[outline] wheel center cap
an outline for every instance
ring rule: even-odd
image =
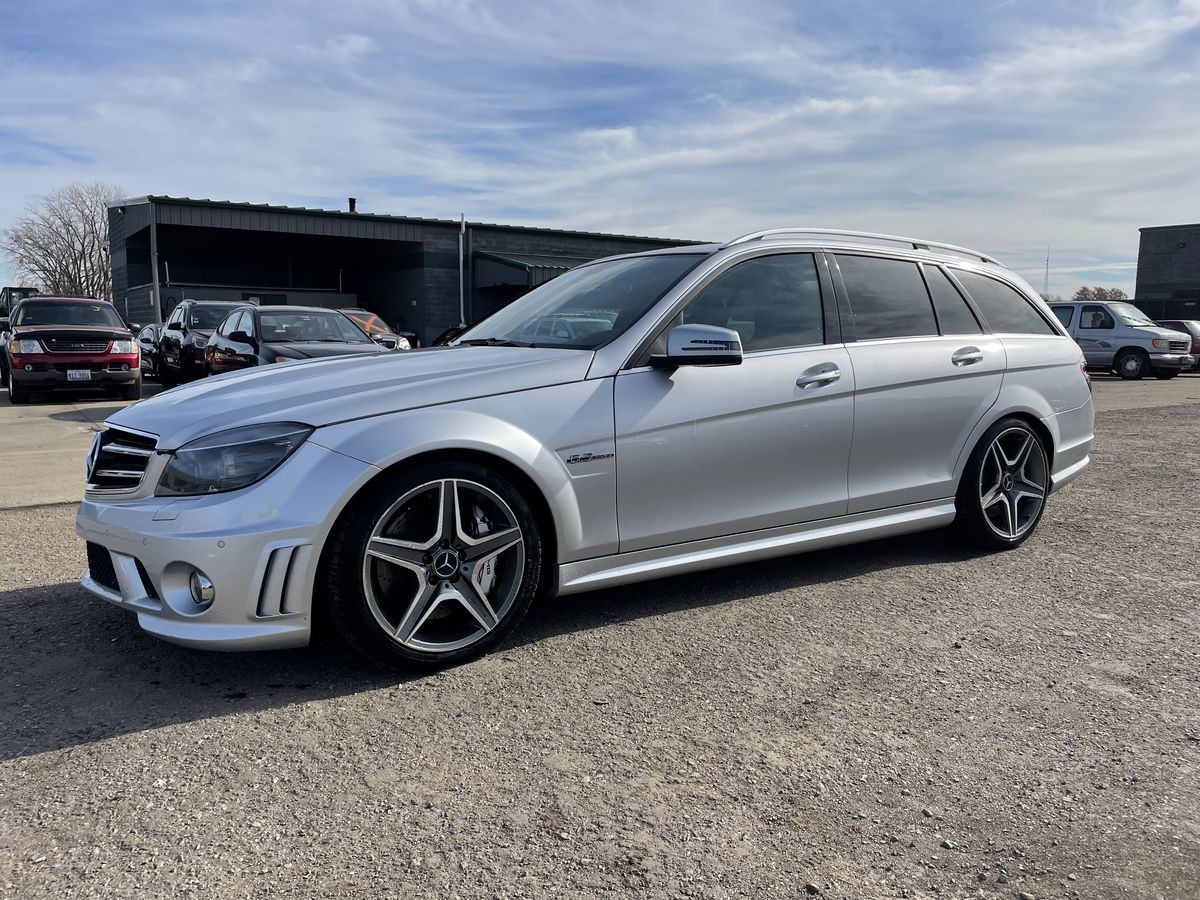
[[[432,563],[432,571],[439,578],[449,578],[457,573],[460,565],[460,559],[458,553],[451,549],[443,549],[434,556]]]
[[[1011,491],[1014,485],[1014,478],[1012,474],[1005,474],[1002,478],[1002,489],[1006,491]]]

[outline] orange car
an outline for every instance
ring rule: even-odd
[[[413,349],[413,341],[408,337],[398,334],[377,314],[361,308],[346,308],[339,310],[353,321],[375,341],[381,345],[393,350],[406,350]]]

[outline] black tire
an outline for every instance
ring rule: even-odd
[[[170,366],[164,363],[160,365],[159,378],[160,382],[164,389],[169,389],[175,387],[180,383],[178,375],[172,370]]]
[[[506,638],[526,615],[542,583],[543,545],[536,519],[524,495],[504,477],[478,463],[448,460],[428,463],[401,470],[374,483],[348,506],[335,526],[323,552],[314,601],[317,639],[328,629],[349,645],[350,649],[376,663],[393,668],[427,670],[461,663],[482,655]],[[524,539],[522,565],[511,572],[510,590],[515,588],[515,598],[492,628],[468,646],[442,652],[426,652],[403,645],[385,631],[373,612],[364,587],[364,564],[368,542],[377,523],[407,494],[428,483],[447,479],[459,479],[480,484],[506,502]]]
[[[1023,419],[1010,416],[996,423],[983,435],[970,455],[959,485],[956,498],[956,517],[951,527],[954,536],[967,545],[987,550],[1007,550],[1021,545],[1034,533],[1043,515],[1050,486],[1050,453],[1033,427]],[[1030,452],[1040,454],[1042,470],[1037,477],[1044,483],[1041,503],[1026,523],[1022,523],[1019,534],[1012,536],[999,533],[982,505],[985,488],[982,482],[986,474],[991,472],[989,454],[998,437],[1006,435],[1003,439],[1010,447],[1016,440],[1016,429],[1032,438],[1034,444]]]
[[[1180,374],[1180,370],[1176,369],[1161,369],[1153,371],[1154,377],[1160,380],[1169,380],[1176,377]]]
[[[142,379],[140,376],[133,384],[123,387],[121,393],[122,399],[126,401],[136,401],[141,399],[142,393]]]
[[[10,379],[9,390],[9,399],[12,404],[23,404],[29,402],[30,396],[30,392],[27,386],[21,384],[14,379]]]
[[[8,371],[7,367],[0,365],[0,386],[7,386],[9,380]]]
[[[1119,352],[1114,360],[1114,371],[1121,378],[1127,380],[1140,380],[1150,373],[1151,369],[1149,357],[1145,351],[1138,349],[1126,349]]]

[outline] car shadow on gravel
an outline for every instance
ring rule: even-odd
[[[0,592],[0,762],[113,737],[232,713],[269,709],[383,688],[432,675],[405,675],[370,667],[325,644],[300,650],[229,654],[192,650],[164,643],[142,632],[131,615],[86,595],[75,583]],[[561,634],[586,631],[691,608],[714,605],[898,567],[969,559],[969,555],[938,533],[892,539],[539,602],[505,647],[515,648]]]
[[[508,642],[509,647],[532,643],[557,634],[589,630],[698,607],[712,606],[776,592],[798,589],[889,569],[928,564],[958,562],[973,558],[978,554],[957,544],[943,531],[935,531],[784,557],[557,598],[544,598],[533,608],[524,624]]]

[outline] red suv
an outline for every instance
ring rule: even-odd
[[[38,296],[22,300],[12,310],[8,319],[0,319],[3,349],[0,355],[0,381],[8,383],[10,400],[14,404],[27,402],[31,391],[70,388],[96,388],[119,392],[125,400],[140,399],[142,385],[139,350],[129,326],[122,320],[111,303],[91,299]]]

